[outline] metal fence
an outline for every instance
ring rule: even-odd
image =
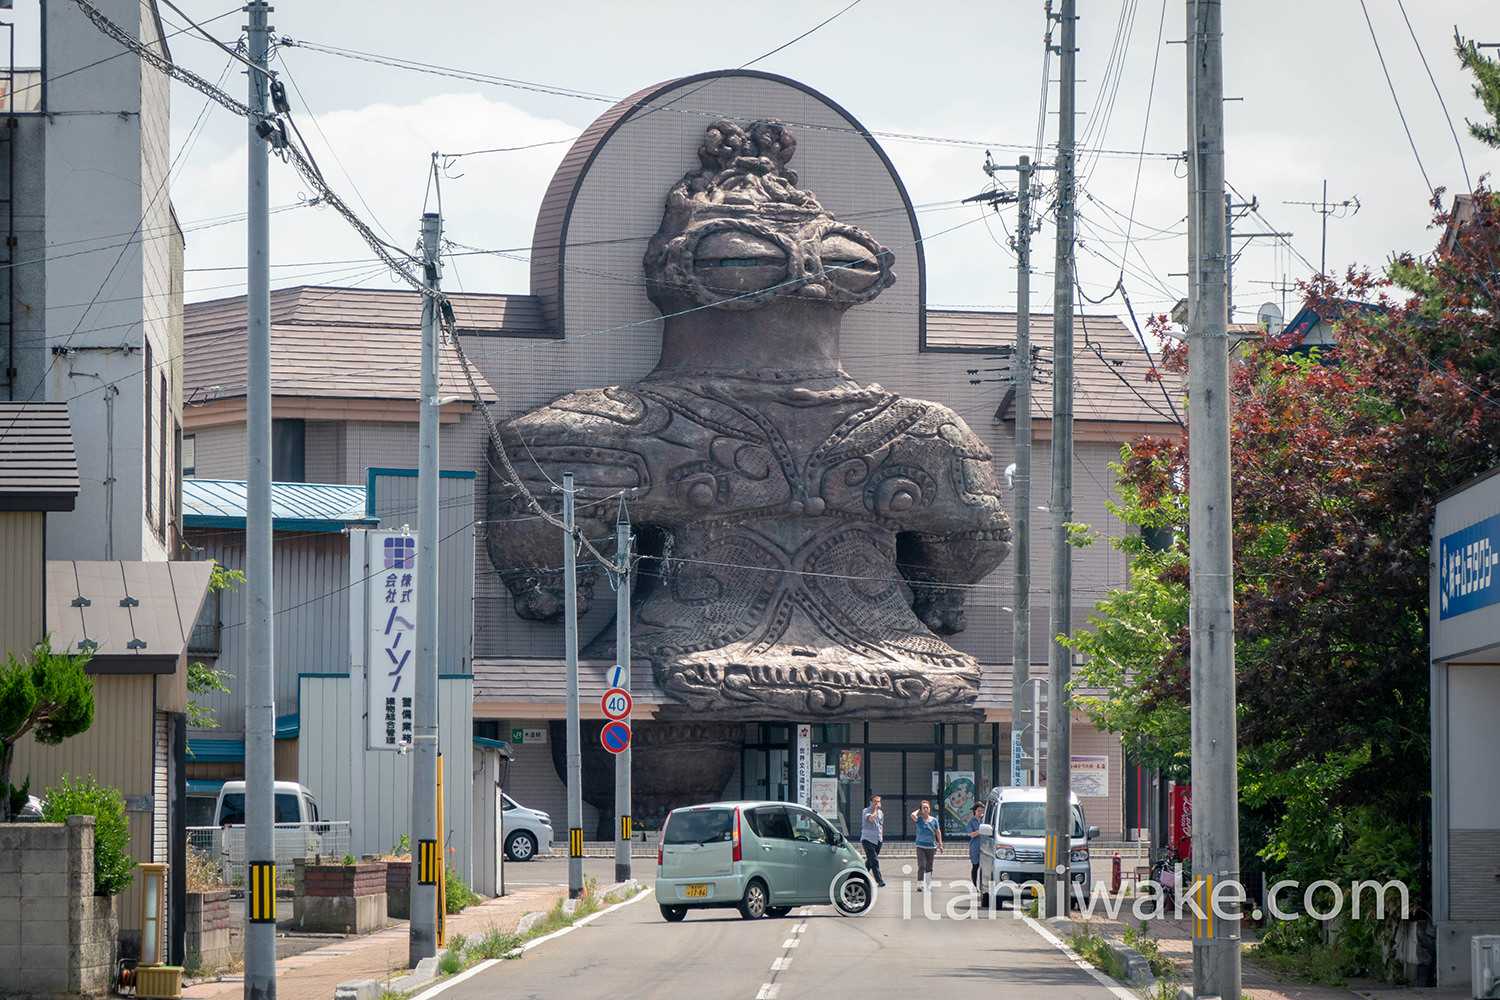
[[[274,825],[273,843],[278,885],[290,886],[294,879],[293,861],[298,858],[310,859],[316,856],[341,860],[350,850],[350,824],[346,821],[339,822],[279,823]],[[188,850],[199,854],[214,866],[226,886],[244,886],[246,860],[245,850],[245,828],[241,826],[187,828]]]

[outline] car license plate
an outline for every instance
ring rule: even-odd
[[[707,884],[691,884],[684,887],[684,892],[685,898],[707,898]]]

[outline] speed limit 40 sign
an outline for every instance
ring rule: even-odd
[[[612,688],[603,695],[601,702],[601,708],[607,719],[616,720],[624,719],[630,714],[632,707],[632,700],[630,695],[626,690],[619,688]]]

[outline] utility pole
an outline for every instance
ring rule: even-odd
[[[1069,857],[1071,841],[1071,730],[1069,685],[1071,677],[1071,652],[1058,639],[1071,632],[1071,551],[1066,530],[1072,514],[1073,408],[1073,280],[1074,274],[1076,27],[1075,0],[1062,0],[1059,16],[1061,31],[1058,146],[1057,153],[1057,222],[1053,322],[1055,374],[1053,392],[1050,513],[1052,530],[1051,587],[1049,623],[1048,773],[1046,803],[1046,913],[1047,917],[1067,916],[1069,906]]]
[[[1325,179],[1322,186],[1322,198],[1319,202],[1299,201],[1284,201],[1285,204],[1310,206],[1322,216],[1321,225],[1322,230],[1319,274],[1327,274],[1326,263],[1327,225],[1329,216],[1350,208],[1349,215],[1357,214],[1361,206],[1357,195],[1331,205],[1328,201],[1327,188],[1327,180]]]
[[[630,611],[632,568],[631,525],[622,499],[616,530],[617,613],[616,618],[616,660],[622,667],[619,687],[630,693],[631,656]],[[628,747],[616,756],[615,807],[617,823],[615,863],[615,881],[620,882],[631,879],[632,795],[631,768],[631,751]]]
[[[1030,637],[1030,537],[1032,432],[1031,421],[1032,350],[1030,344],[1030,249],[1031,237],[1030,182],[1033,172],[1054,167],[1034,164],[1024,154],[1015,168],[986,164],[986,173],[1014,169],[1018,174],[1016,251],[1017,255],[1017,316],[1013,382],[1015,417],[1015,472],[1013,482],[1016,512],[1012,553],[1014,580],[1011,752],[1013,777],[1020,772],[1015,763],[1024,755],[1022,737],[1029,704],[1034,746],[1028,775],[1013,783],[1037,785],[1040,769],[1036,751],[1040,722],[1039,699],[1029,701]]]
[[[576,550],[575,499],[574,478],[572,473],[563,473],[563,488],[565,616],[565,645],[567,706],[566,735],[567,800],[569,839],[569,898],[580,898],[583,892],[582,844],[581,745],[578,666]]]
[[[274,1000],[276,993],[276,907],[273,796],[274,768],[274,690],[271,415],[269,301],[269,149],[257,130],[270,109],[268,59],[270,41],[269,6],[264,0],[251,0],[246,7],[248,56],[255,68],[249,71],[248,172],[247,213],[247,389],[246,412],[247,457],[246,620],[246,812],[245,845],[247,865],[244,1000]]]
[[[439,819],[437,805],[438,761],[438,632],[439,464],[438,361],[441,221],[438,213],[424,213],[421,222],[425,287],[422,316],[422,357],[419,420],[417,609],[412,778],[412,842],[419,846],[419,863],[412,887],[409,932],[409,963],[412,968],[422,959],[436,955],[438,940],[437,912],[439,880],[435,877],[446,862],[438,850]],[[422,854],[439,854],[425,865],[419,864]]]
[[[1224,203],[1222,0],[1187,0],[1189,300],[1188,321],[1189,393],[1193,427],[1189,444],[1190,617],[1191,753],[1194,824],[1192,843],[1193,900],[1204,915],[1193,920],[1194,995],[1241,1000],[1237,759],[1228,372],[1227,262]]]

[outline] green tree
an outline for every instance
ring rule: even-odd
[[[1476,81],[1473,90],[1491,119],[1489,123],[1468,122],[1470,132],[1475,138],[1491,147],[1500,148],[1500,63],[1480,55],[1477,44],[1455,33],[1455,47],[1462,67],[1472,73]]]
[[[40,744],[55,745],[90,728],[94,713],[93,682],[84,669],[92,654],[72,654],[53,652],[48,636],[33,650],[29,662],[20,661],[12,654],[7,654],[7,662],[0,666],[0,822],[11,821],[10,783],[15,744],[29,732]]]

